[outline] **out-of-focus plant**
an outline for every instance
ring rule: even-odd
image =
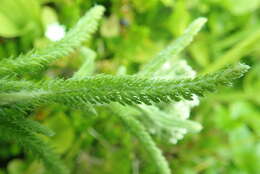
[[[43,122],[57,133],[50,138],[59,153],[63,155],[65,163],[73,173],[148,173],[169,172],[166,161],[155,144],[150,141],[152,137],[164,151],[170,167],[174,169],[174,173],[233,173],[259,173],[257,162],[259,158],[257,137],[259,130],[258,126],[259,104],[258,56],[260,52],[257,48],[259,41],[259,15],[257,11],[259,4],[256,0],[248,6],[246,0],[235,1],[229,0],[206,1],[194,0],[188,1],[180,0],[170,1],[164,0],[142,1],[93,1],[41,0],[32,2],[19,0],[19,2],[7,1],[1,4],[3,20],[7,27],[2,27],[0,53],[3,65],[10,66],[13,71],[2,68],[3,84],[13,86],[22,76],[25,80],[23,85],[17,87],[15,92],[21,92],[19,98],[5,96],[1,102],[10,105],[18,104],[19,108],[26,108],[26,114],[30,114],[32,108],[44,103],[58,102],[80,110],[72,110],[55,104],[51,107],[45,107],[37,111],[34,118]],[[231,90],[223,90],[200,101],[200,106],[190,110],[199,103],[194,94],[191,101],[184,100],[167,104],[156,104],[152,106],[141,104],[130,106],[123,106],[117,103],[109,104],[98,104],[104,97],[74,97],[93,89],[88,88],[78,91],[73,81],[81,81],[84,87],[84,75],[88,75],[85,83],[102,78],[106,79],[104,83],[122,79],[113,79],[114,76],[90,76],[94,72],[119,73],[118,77],[128,77],[127,81],[131,80],[128,74],[137,73],[136,77],[142,77],[141,81],[152,80],[165,80],[189,78],[194,79],[196,71],[203,74],[216,71],[241,59],[251,65],[252,69],[244,79],[243,83],[236,83],[236,87]],[[46,74],[33,72],[45,69],[46,65],[63,55],[52,56],[46,61],[33,62],[32,69],[25,63],[19,71],[12,67],[14,61],[4,58],[10,56],[14,57],[34,47],[37,56],[51,55],[53,50],[58,50],[60,41],[64,36],[66,30],[75,24],[84,11],[98,2],[105,5],[107,9],[99,32],[93,40],[84,44],[94,48],[96,53],[83,47],[73,53],[69,50],[70,55],[52,64]],[[204,30],[199,33],[196,38],[186,50],[181,53],[177,50],[185,47],[175,47],[159,59],[160,55],[156,56],[159,62],[145,65],[142,69],[142,64],[173,38],[183,34],[190,21],[199,16],[206,16],[209,21]],[[23,154],[18,146],[14,144],[6,149],[10,142],[1,143],[0,154],[5,158],[20,158],[8,161],[7,173],[42,173],[42,165],[34,161],[30,161],[30,154],[24,161]],[[121,130],[125,127],[118,126],[116,117],[111,118],[112,113],[117,115],[130,131],[144,146],[139,147],[137,143]],[[187,119],[190,115],[203,124],[204,129],[199,135],[187,136],[186,140],[179,142],[178,146],[166,145],[170,143],[177,143],[187,132],[198,132],[202,128],[199,123]],[[133,96],[124,94],[113,98],[124,104],[131,104],[140,100]],[[147,104],[161,100],[166,101],[168,97],[144,98],[142,92],[141,100]],[[64,87],[73,89],[72,95],[66,95]],[[80,63],[84,63],[81,69],[72,76],[73,71],[78,67]],[[19,56],[20,63],[27,62],[24,58],[30,54]],[[15,15],[10,9],[16,9],[23,15]],[[58,80],[54,78],[57,74],[68,80]],[[59,92],[65,95],[57,97],[49,94]],[[19,28],[19,32],[14,35],[10,35],[15,28]],[[143,149],[147,151],[140,157],[138,152]],[[48,130],[42,127],[42,132],[53,134]],[[126,66],[116,72],[117,67],[122,65]],[[161,69],[151,65],[160,63]],[[38,85],[27,80],[40,81]],[[97,55],[96,69],[93,61]],[[19,26],[15,23],[19,16]],[[185,57],[187,61],[176,59]],[[24,106],[21,101],[29,101]],[[241,134],[241,140],[235,138]],[[125,91],[126,85],[120,86]],[[44,66],[37,68],[38,63]],[[56,41],[49,46],[50,41]],[[47,46],[48,49],[40,49]]]

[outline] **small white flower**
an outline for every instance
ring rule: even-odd
[[[163,70],[169,70],[171,68],[171,64],[168,62],[166,62],[162,67]]]
[[[65,28],[64,26],[59,24],[60,23],[51,23],[53,24],[49,24],[47,27],[45,34],[46,37],[52,41],[58,41],[62,39],[65,35]]]

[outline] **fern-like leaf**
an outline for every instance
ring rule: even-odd
[[[118,102],[125,105],[140,104],[142,103],[150,105],[153,103],[176,101],[183,99],[191,100],[194,93],[199,96],[203,96],[205,92],[210,92],[215,90],[220,85],[229,85],[235,79],[239,78],[247,71],[249,67],[243,64],[239,64],[223,69],[214,73],[192,79],[177,80],[177,81],[169,79],[152,79],[136,76],[122,76],[100,75],[90,77],[80,80],[57,80],[38,85],[31,89],[31,85],[29,85],[30,90],[26,89],[21,91],[7,92],[0,92],[0,105],[17,104],[39,104],[53,102],[61,103],[70,105],[79,103],[100,104],[115,102]],[[5,82],[1,81],[0,85],[5,86]],[[15,80],[13,83],[17,83]]]
[[[125,111],[125,107],[116,103],[115,103],[113,104],[112,105],[112,109],[116,111],[116,113],[122,121],[132,134],[136,136],[143,146],[144,146],[152,160],[156,166],[160,174],[171,174],[171,172],[169,166],[162,153],[162,152],[156,145],[149,134],[146,130],[144,126],[134,117],[130,115]]]
[[[0,62],[0,76],[21,75],[28,72],[33,73],[37,72],[45,68],[49,64],[54,61],[71,53],[82,44],[82,42],[89,40],[90,36],[97,29],[98,23],[102,16],[104,9],[102,6],[97,5],[87,12],[85,16],[81,18],[74,28],[69,31],[63,39],[50,45],[43,49],[39,50],[32,51],[27,54],[23,55],[16,59],[5,59]]]
[[[200,131],[202,129],[201,125],[193,121],[181,119],[174,117],[170,117],[164,112],[160,110],[156,107],[150,106],[145,106],[141,105],[140,108],[141,108],[143,113],[148,115],[149,118],[150,116],[152,120],[157,124],[162,124],[158,126],[165,128],[166,129],[170,129],[174,127],[177,128],[185,128],[187,131],[195,133]]]
[[[36,157],[37,157],[43,161],[47,169],[53,173],[60,174],[66,174],[69,172],[68,171],[64,166],[57,155],[54,153],[52,148],[46,143],[42,140],[34,133],[30,131],[25,127],[21,124],[17,122],[8,121],[2,117],[0,117],[0,130],[4,130],[5,131],[0,131],[0,139],[3,140],[8,141],[12,141],[16,142],[20,145],[26,150],[30,151]]]
[[[82,47],[80,50],[80,52],[85,59],[86,59],[85,61],[78,71],[74,74],[72,78],[75,79],[82,79],[87,76],[91,75],[94,71],[94,65],[95,67],[94,61],[96,57],[96,53],[93,51],[91,49]]]
[[[170,44],[164,49],[155,56],[149,63],[145,65],[143,69],[139,74],[141,74],[145,76],[150,76],[155,72],[168,60],[172,58],[177,56],[181,51],[191,43],[194,37],[201,29],[208,19],[202,17],[197,19],[189,25],[189,26],[185,31],[183,35],[176,40]]]
[[[134,117],[132,117],[136,114],[129,112],[133,110],[133,107],[126,107],[120,106],[118,103],[113,109],[130,130],[133,135],[136,136],[146,150],[152,158],[154,163],[158,167],[158,172],[162,174],[166,174],[171,173],[167,161],[162,154],[160,150],[156,145],[152,138],[148,133],[148,131],[144,128],[143,124],[146,124],[146,122],[142,124]],[[163,50],[156,56],[141,70],[139,74],[143,76],[150,77],[154,75],[161,69],[162,65],[172,58],[177,56],[192,40],[193,38],[201,28],[206,21],[207,20],[203,18],[199,18],[188,27],[183,36],[182,36]],[[155,106],[149,106],[154,109],[161,114],[166,115],[163,111],[159,111]],[[184,123],[177,122],[177,126],[189,125]],[[161,115],[157,115],[154,114],[152,115],[159,119]],[[191,127],[195,128],[191,130],[193,130],[199,126],[190,125]],[[159,122],[157,119],[156,123],[164,121],[163,117]],[[123,107],[124,113],[119,110]],[[172,123],[173,120],[169,120],[169,123]],[[140,104],[139,107],[142,111],[145,108],[140,108]],[[162,125],[160,126],[164,128],[166,126]],[[172,124],[176,125],[176,121]],[[180,43],[183,45],[177,45]],[[145,117],[144,115],[139,117]],[[169,131],[172,132],[172,129]],[[141,115],[140,114],[135,115]],[[127,120],[130,119],[130,121]],[[149,146],[146,145],[149,144]],[[174,125],[169,125],[172,126]]]

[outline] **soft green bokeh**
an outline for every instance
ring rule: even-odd
[[[128,74],[132,74],[136,72],[156,53],[168,43],[183,33],[188,24],[194,19],[200,16],[208,17],[208,22],[193,42],[178,58],[184,59],[200,74],[213,71],[240,60],[250,65],[251,69],[247,75],[236,83],[232,89],[225,89],[201,99],[200,105],[193,109],[191,118],[201,123],[204,128],[200,133],[187,136],[176,145],[158,142],[170,164],[174,174],[215,174],[219,173],[238,174],[260,174],[259,162],[260,158],[260,55],[260,0],[254,0],[114,0],[99,0],[95,1],[77,0],[0,0],[0,59],[11,56],[16,56],[34,48],[43,47],[52,41],[45,37],[45,32],[49,24],[57,22],[65,26],[66,31],[71,28],[85,11],[95,4],[103,4],[106,8],[106,13],[99,30],[90,43],[84,44],[97,52],[95,72],[102,73],[116,74],[119,67],[125,66]],[[43,108],[34,113],[36,119],[53,129],[57,133],[53,138],[54,145],[71,171],[76,174],[116,174],[155,174],[156,170],[149,160],[149,155],[145,153],[136,139],[130,136],[126,128],[114,117],[112,112],[102,107],[97,107],[97,114],[91,110],[81,111],[55,106]],[[15,174],[44,173],[42,165],[23,154],[21,149],[11,142],[7,144],[0,142],[0,174]],[[55,63],[46,73],[42,74],[43,78],[70,77],[82,62],[82,52],[78,52]]]

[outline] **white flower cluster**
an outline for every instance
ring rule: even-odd
[[[193,100],[185,100],[178,102],[172,104],[172,105],[175,115],[182,119],[188,119],[190,115],[191,108],[192,108],[199,105],[199,101],[198,96],[194,95],[193,96]]]
[[[181,119],[186,120],[190,117],[190,113],[192,108],[199,105],[199,100],[198,96],[194,95],[193,96],[193,100],[184,100],[177,102],[171,104],[170,112],[172,117],[177,117]],[[180,60],[180,61],[171,66],[166,65],[171,63],[166,63],[163,68],[169,67],[176,67],[176,69],[174,71],[174,78],[195,78],[196,74],[196,73],[192,68],[192,67],[188,65],[187,61],[183,60]],[[172,137],[168,140],[175,145],[178,141],[178,140],[183,139],[184,135],[188,132],[187,129],[183,128],[172,128],[171,135],[172,133]]]
[[[159,107],[141,105],[140,107],[147,116],[139,119],[147,119],[142,122],[147,128],[151,134],[166,138],[169,142],[175,144],[184,137],[185,134],[191,131],[191,129],[188,129],[186,125],[184,127],[185,122],[190,116],[191,109],[199,104],[199,99],[197,95],[193,95],[193,100],[183,100],[178,102],[174,102],[166,106],[159,109]],[[175,63],[168,62],[163,65],[159,73],[154,75],[164,79],[172,78],[178,79],[189,78],[195,78],[196,72],[188,64],[185,60],[181,60]],[[198,131],[201,129],[201,125],[198,123],[188,120],[190,125],[192,123],[192,129]]]
[[[185,100],[171,104],[172,110],[171,108],[171,113],[173,117],[177,117],[183,120],[187,120],[190,116],[191,109],[196,106],[199,105],[199,101],[198,96],[194,95],[193,96],[193,100]],[[172,136],[169,141],[174,144],[175,144],[179,141],[177,140],[183,139],[184,135],[188,132],[187,129],[183,128],[173,128],[172,131]]]

